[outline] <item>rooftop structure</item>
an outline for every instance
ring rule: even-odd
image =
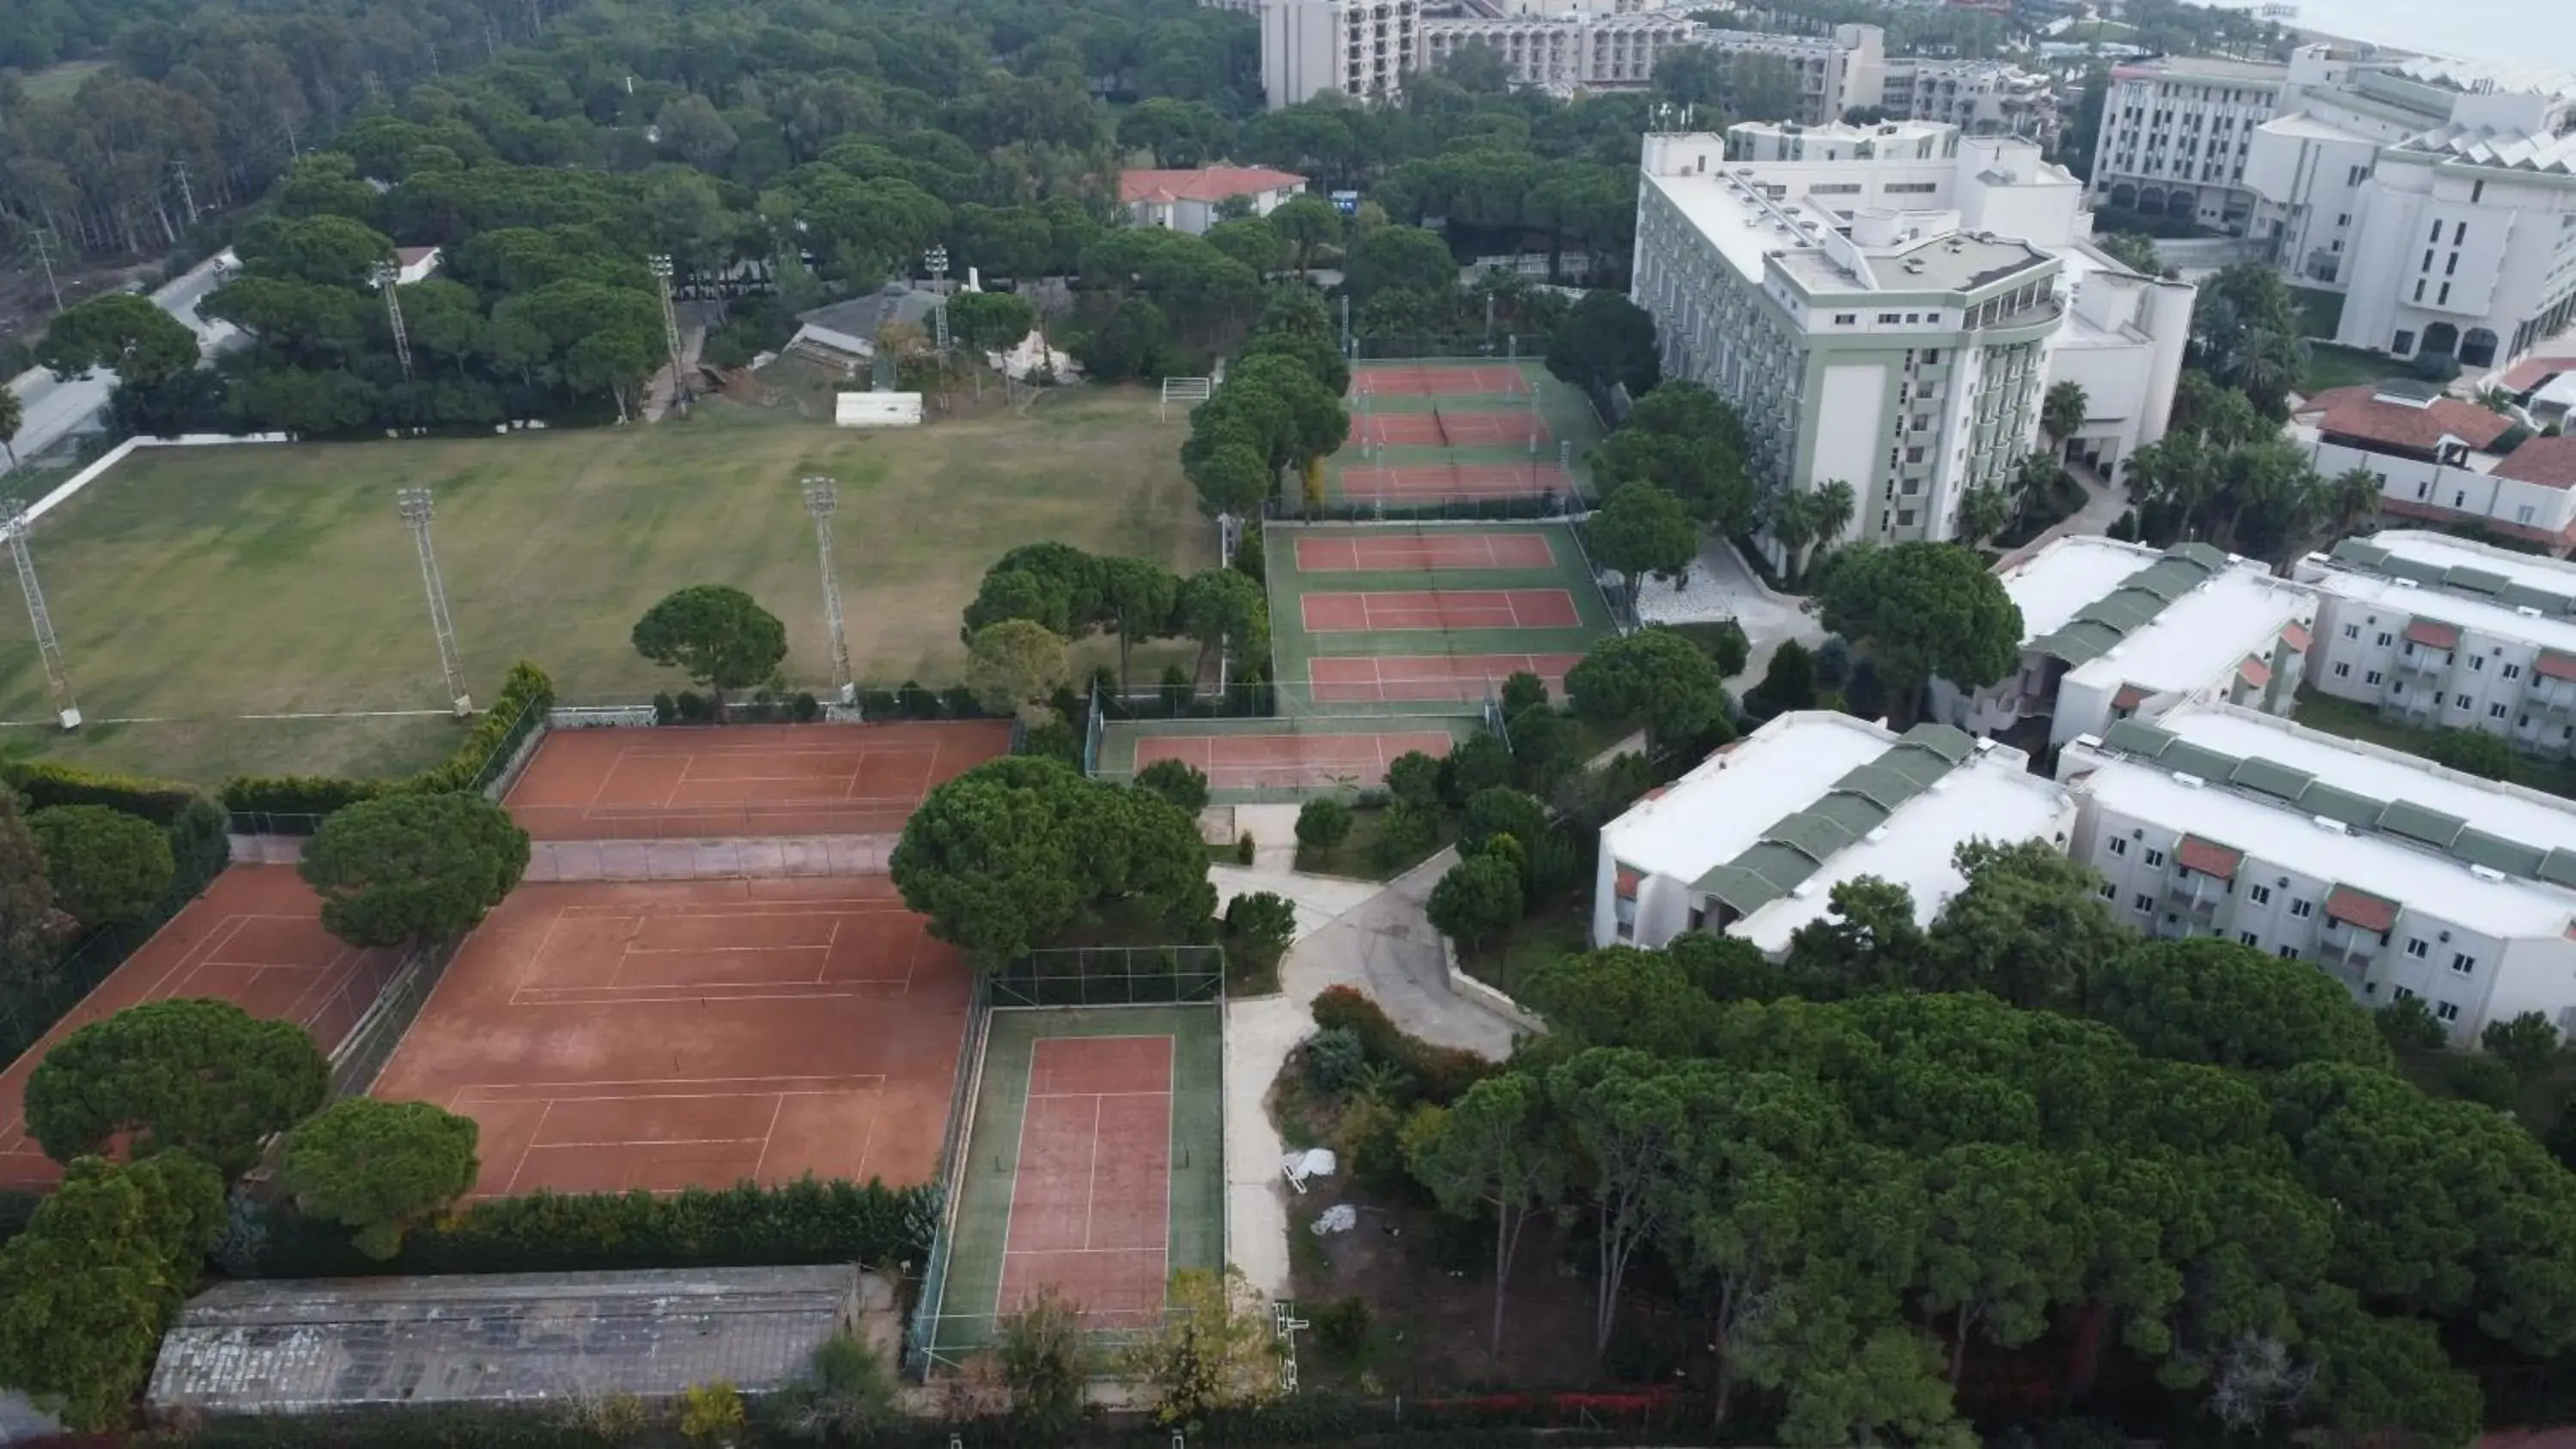
[[[2333,561],[2351,569],[2411,580],[2423,586],[2485,598],[2516,608],[2535,608],[2552,615],[2576,615],[2576,564],[2433,532],[2389,529],[2363,538],[2344,539],[2330,551]]]
[[[2576,808],[2564,801],[2449,771],[2418,758],[2338,739],[2247,711],[2207,707],[2175,711],[2156,724],[2128,720],[2068,744],[2057,770],[2082,807],[2072,854],[2105,876],[2105,895],[2124,918],[2157,936],[2214,935],[2297,959],[2316,961],[2370,1006],[2419,995],[2460,1042],[2473,1042],[2484,1023],[2536,1009],[2565,1025],[2576,1013]]]
[[[1824,915],[1833,883],[1870,874],[1907,886],[1927,923],[1963,883],[1951,860],[1958,845],[1974,838],[2065,841],[2073,819],[2065,792],[2028,774],[2028,756],[1939,725],[1921,725],[1903,735],[1835,712],[1795,712],[1771,721],[1604,827],[1594,929],[1595,942],[1660,946],[1685,930],[1716,930],[1744,938],[1776,956],[1799,927]]]
[[[2020,669],[1995,685],[1969,693],[1937,680],[1932,689],[1933,715],[1977,733],[2009,730],[2022,721],[2046,716],[2052,745],[2101,730],[2117,719],[2153,716],[2187,702],[2217,699],[2279,713],[2291,709],[2318,604],[2310,590],[2274,577],[2261,562],[2235,558],[2205,544],[2184,544],[2166,552],[2100,537],[2076,536],[2059,540],[2003,575],[2007,592],[2023,610],[2025,632]]]
[[[1227,202],[1241,200],[1249,205],[1254,216],[1264,216],[1305,188],[1308,179],[1295,173],[1260,167],[1215,166],[1191,169],[1129,169],[1119,173],[1120,199],[1136,225],[1162,227],[1195,235],[1204,233],[1218,218],[1219,209]]]
[[[2294,564],[2293,576],[2318,591],[2317,648],[2307,658],[2306,683],[2319,692],[2373,706],[2392,722],[2419,729],[2479,729],[2501,736],[2516,749],[2553,756],[2567,753],[2576,721],[2576,619],[2544,607],[2373,572],[2314,553]]]
[[[860,1269],[838,1266],[225,1282],[188,1301],[163,1341],[145,1401],[154,1414],[279,1414],[394,1405],[556,1401],[615,1393],[656,1401],[720,1379],[749,1394],[775,1389],[803,1377],[818,1346],[856,1325],[862,1289]]]
[[[1644,141],[1633,299],[1656,318],[1665,374],[1699,382],[1733,401],[1747,422],[1753,473],[1766,489],[1811,489],[1830,479],[1852,483],[1860,501],[1845,537],[1882,542],[1950,538],[1966,490],[2001,483],[2033,446],[2053,346],[2082,312],[2093,339],[2132,351],[2094,374],[2084,445],[2094,450],[2161,435],[2188,330],[2191,288],[2135,275],[2082,247],[2076,180],[2016,137],[1960,137],[1954,128],[1894,122],[1873,128],[1742,125],[1727,133],[1650,134]]]

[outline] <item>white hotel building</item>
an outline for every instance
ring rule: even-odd
[[[1756,481],[1766,490],[1851,482],[1860,502],[1846,538],[1886,542],[1951,538],[1961,497],[1973,486],[1998,485],[2037,444],[2039,402],[2051,381],[2080,380],[2092,406],[2070,449],[2113,473],[2136,446],[2162,436],[2188,337],[2193,288],[2132,273],[2088,245],[2079,211],[2080,183],[2017,137],[1963,137],[1947,125],[1906,121],[1873,127],[1798,128],[1745,124],[1726,134],[1651,134],[1644,139],[1632,299],[1656,319],[1665,375],[1701,383],[1736,404],[1747,426]]]
[[[2011,730],[2023,721],[2046,718],[2051,747],[2103,730],[2120,719],[2150,719],[2190,703],[2224,702],[2275,714],[2291,713],[2319,603],[2312,590],[2275,576],[2261,561],[2236,558],[2203,543],[2182,544],[2166,552],[2093,535],[2060,539],[2003,574],[2003,585],[2023,616],[2021,667],[1993,686],[1967,693],[1945,679],[1932,681],[1930,715],[1977,735]]]
[[[2419,758],[2320,734],[2265,715],[2214,705],[2178,711],[2155,722],[2125,721],[2062,750],[2056,774],[2080,806],[2071,855],[2104,876],[2103,896],[2121,920],[2157,937],[2213,936],[2320,965],[2370,1007],[2419,996],[2464,1046],[2488,1023],[2538,1010],[2563,1030],[2576,1029],[2576,804],[2450,771]]]
[[[1777,958],[1798,928],[1827,914],[1832,886],[1861,875],[1907,886],[1925,923],[1965,884],[1951,858],[1968,839],[2046,839],[2063,849],[2075,822],[2068,792],[2029,771],[2026,754],[1937,724],[1919,725],[1902,736],[1846,714],[1821,711],[1785,713],[1716,753],[1678,781],[1653,793],[1602,829],[1593,928],[1594,943],[1660,947],[1687,930],[1737,935]]]

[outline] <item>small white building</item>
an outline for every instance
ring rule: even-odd
[[[1204,234],[1219,218],[1219,211],[1226,203],[1239,200],[1249,205],[1252,216],[1263,217],[1306,188],[1305,176],[1272,168],[1216,166],[1191,169],[1131,169],[1120,172],[1120,199],[1135,225],[1168,229],[1195,235]]]
[[[2183,544],[2163,553],[2140,544],[2080,535],[2060,539],[2006,572],[2002,583],[2023,615],[2024,633],[2021,667],[1997,684],[1969,693],[1942,679],[1931,684],[1932,716],[1974,734],[2008,730],[2024,720],[2046,717],[2052,747],[2129,718],[2151,718],[2187,703],[2222,701],[2277,714],[2290,713],[2319,604],[2313,591],[2274,576],[2258,561],[2234,557],[2206,544]]]
[[[397,286],[413,285],[426,280],[436,273],[443,261],[443,250],[436,246],[397,247],[395,256]]]
[[[2378,476],[2383,515],[2476,526],[2562,552],[2576,545],[2576,439],[2525,435],[2516,441],[2514,419],[2444,395],[2438,386],[2410,379],[2392,379],[2373,384],[2326,390],[2307,400],[2295,413],[2288,433],[2309,451],[2314,468],[2330,480],[2358,467]]]
[[[2474,1043],[2485,1024],[2538,1010],[2566,1031],[2576,1023],[2576,803],[2444,769],[2420,758],[2311,731],[2279,719],[2217,706],[2177,711],[2154,723],[2130,720],[2068,744],[2056,771],[2081,808],[2071,855],[2104,876],[2103,896],[2121,920],[2156,937],[2212,936],[2321,966],[2370,1007],[2419,996],[2462,1044]]]
[[[1661,947],[1685,931],[1706,930],[1742,937],[1776,958],[1798,928],[1826,914],[1833,885],[1858,876],[1875,876],[1907,887],[1926,924],[1965,883],[1951,861],[1958,846],[1972,839],[2048,841],[2063,850],[2074,826],[2073,805],[2065,790],[2029,773],[2026,754],[1937,724],[1919,725],[1903,735],[1838,712],[1792,712],[1730,744],[1672,785],[1655,792],[1602,829],[1593,942]]]
[[[2393,722],[2424,729],[2477,729],[2502,736],[2517,749],[2555,757],[2567,754],[2576,731],[2576,619],[2529,604],[2518,604],[2352,567],[2324,554],[2311,554],[2294,566],[2293,575],[2319,594],[2315,648],[2308,657],[2306,683],[2321,693],[2373,706]]]

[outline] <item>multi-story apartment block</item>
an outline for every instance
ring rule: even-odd
[[[1946,59],[1926,57],[1891,57],[1885,61],[1881,107],[1893,116],[1951,124],[1970,135],[2012,134],[2038,141],[2044,149],[2054,149],[2061,120],[2052,80],[2003,61]]]
[[[2303,403],[2291,420],[2290,436],[2307,448],[2316,469],[2329,479],[2358,468],[2378,476],[2381,515],[2475,526],[2561,552],[2576,546],[2576,439],[2530,435],[2503,415],[2447,396],[2431,383],[2397,379],[2321,392]]]
[[[2485,1024],[2538,1010],[2564,1030],[2576,1026],[2576,804],[2448,770],[2417,757],[2320,734],[2258,713],[2212,705],[2173,712],[2154,723],[2129,719],[2069,743],[2056,771],[2080,809],[2070,854],[2104,876],[2103,899],[2126,922],[2157,937],[2213,936],[2290,958],[2315,962],[2371,1007],[2418,996],[2462,1045],[2474,1043]]]
[[[1725,140],[1703,132],[1645,138],[1632,298],[1656,318],[1665,374],[1702,383],[1735,403],[1747,426],[1753,470],[1764,489],[1812,488],[1832,479],[1851,483],[1860,502],[1847,537],[1887,542],[1951,537],[1960,499],[1971,487],[1998,486],[2036,442],[2038,406],[2058,341],[2089,325],[2091,342],[2135,347],[2148,358],[2129,394],[2107,382],[2092,411],[2118,437],[2160,437],[2179,369],[2190,288],[2135,276],[2080,244],[2076,181],[2020,138],[1960,138],[1953,127],[1820,128],[1800,138],[1802,161],[1739,163],[1729,158],[1786,145],[1785,128],[1740,127]],[[2070,326],[2079,290],[2099,285],[2094,322]]]
[[[1468,45],[1485,45],[1501,56],[1514,83],[1563,91],[1578,89],[1638,89],[1651,83],[1656,65],[1669,50],[1696,43],[1701,27],[1678,11],[1602,14],[1568,10],[1497,17],[1467,16],[1422,19],[1420,35],[1424,65],[1437,66]]]
[[[2097,139],[2091,182],[2093,192],[2113,206],[2241,232],[2254,214],[2255,198],[2244,179],[2253,132],[2274,116],[2289,74],[2284,65],[2206,58],[2159,57],[2115,66]]]
[[[1883,30],[1872,25],[1842,24],[1828,36],[1792,35],[1710,28],[1700,34],[1701,43],[1725,56],[1771,56],[1784,65],[1800,96],[1795,115],[1785,117],[1757,116],[1756,121],[1792,120],[1811,125],[1836,122],[1850,110],[1881,105],[1887,64]]]
[[[2576,619],[2503,598],[2422,585],[2414,579],[2372,572],[2326,555],[2311,554],[2293,566],[2293,576],[2320,595],[2315,648],[2308,656],[2306,683],[2321,693],[2373,706],[2394,722],[2421,729],[2477,729],[2501,736],[2517,749],[2554,757],[2568,754],[2576,728]]]
[[[1325,91],[1338,92],[1358,100],[1398,101],[1407,76],[1420,66],[1420,0],[1266,0],[1261,9],[1263,81],[1268,105],[1275,109],[1297,104]]]
[[[1838,712],[1793,712],[1776,717],[1602,828],[1593,927],[1594,943],[1661,947],[1685,931],[1709,931],[1743,937],[1776,958],[1799,927],[1826,914],[1833,885],[1865,874],[1904,885],[1925,923],[1965,884],[1952,860],[1958,846],[1971,839],[2044,840],[2063,850],[2075,823],[2067,792],[2029,772],[2026,754],[1937,724],[1919,725],[1903,735]]]
[[[2024,721],[2046,718],[2050,746],[2104,730],[2119,719],[2152,719],[2180,706],[2217,701],[2284,715],[2292,710],[2319,602],[2310,589],[2274,576],[2263,562],[2232,557],[2206,544],[2183,544],[2167,552],[2091,535],[2061,539],[2006,571],[2002,583],[2023,617],[2021,666],[1999,683],[1971,692],[1937,679],[1930,689],[1932,717],[1977,734],[2012,730]]]

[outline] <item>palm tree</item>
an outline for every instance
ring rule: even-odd
[[[2015,520],[2027,518],[2035,507],[2044,503],[2055,490],[2063,467],[2054,456],[2046,452],[2033,452],[2022,458],[2005,485]]]
[[[1958,541],[1965,544],[1979,544],[2001,530],[2010,519],[2011,505],[2001,489],[1990,484],[1970,487],[1961,495],[1956,528]]]
[[[1806,551],[1821,531],[1821,518],[1815,494],[1791,487],[1770,494],[1766,509],[1765,525],[1773,538],[1788,553],[1790,581],[1803,571]]]
[[[2326,512],[2332,523],[2332,531],[2337,537],[2353,533],[2378,511],[2383,495],[2378,476],[2365,467],[2355,466],[2331,479]]]
[[[2044,396],[2041,411],[2041,429],[2061,452],[2066,441],[2084,425],[2089,407],[2089,399],[2081,384],[2071,381],[2062,381],[2049,387]]]
[[[1817,541],[1830,546],[1838,544],[1855,517],[1857,504],[1854,486],[1845,480],[1833,479],[1823,483],[1813,492]]]

